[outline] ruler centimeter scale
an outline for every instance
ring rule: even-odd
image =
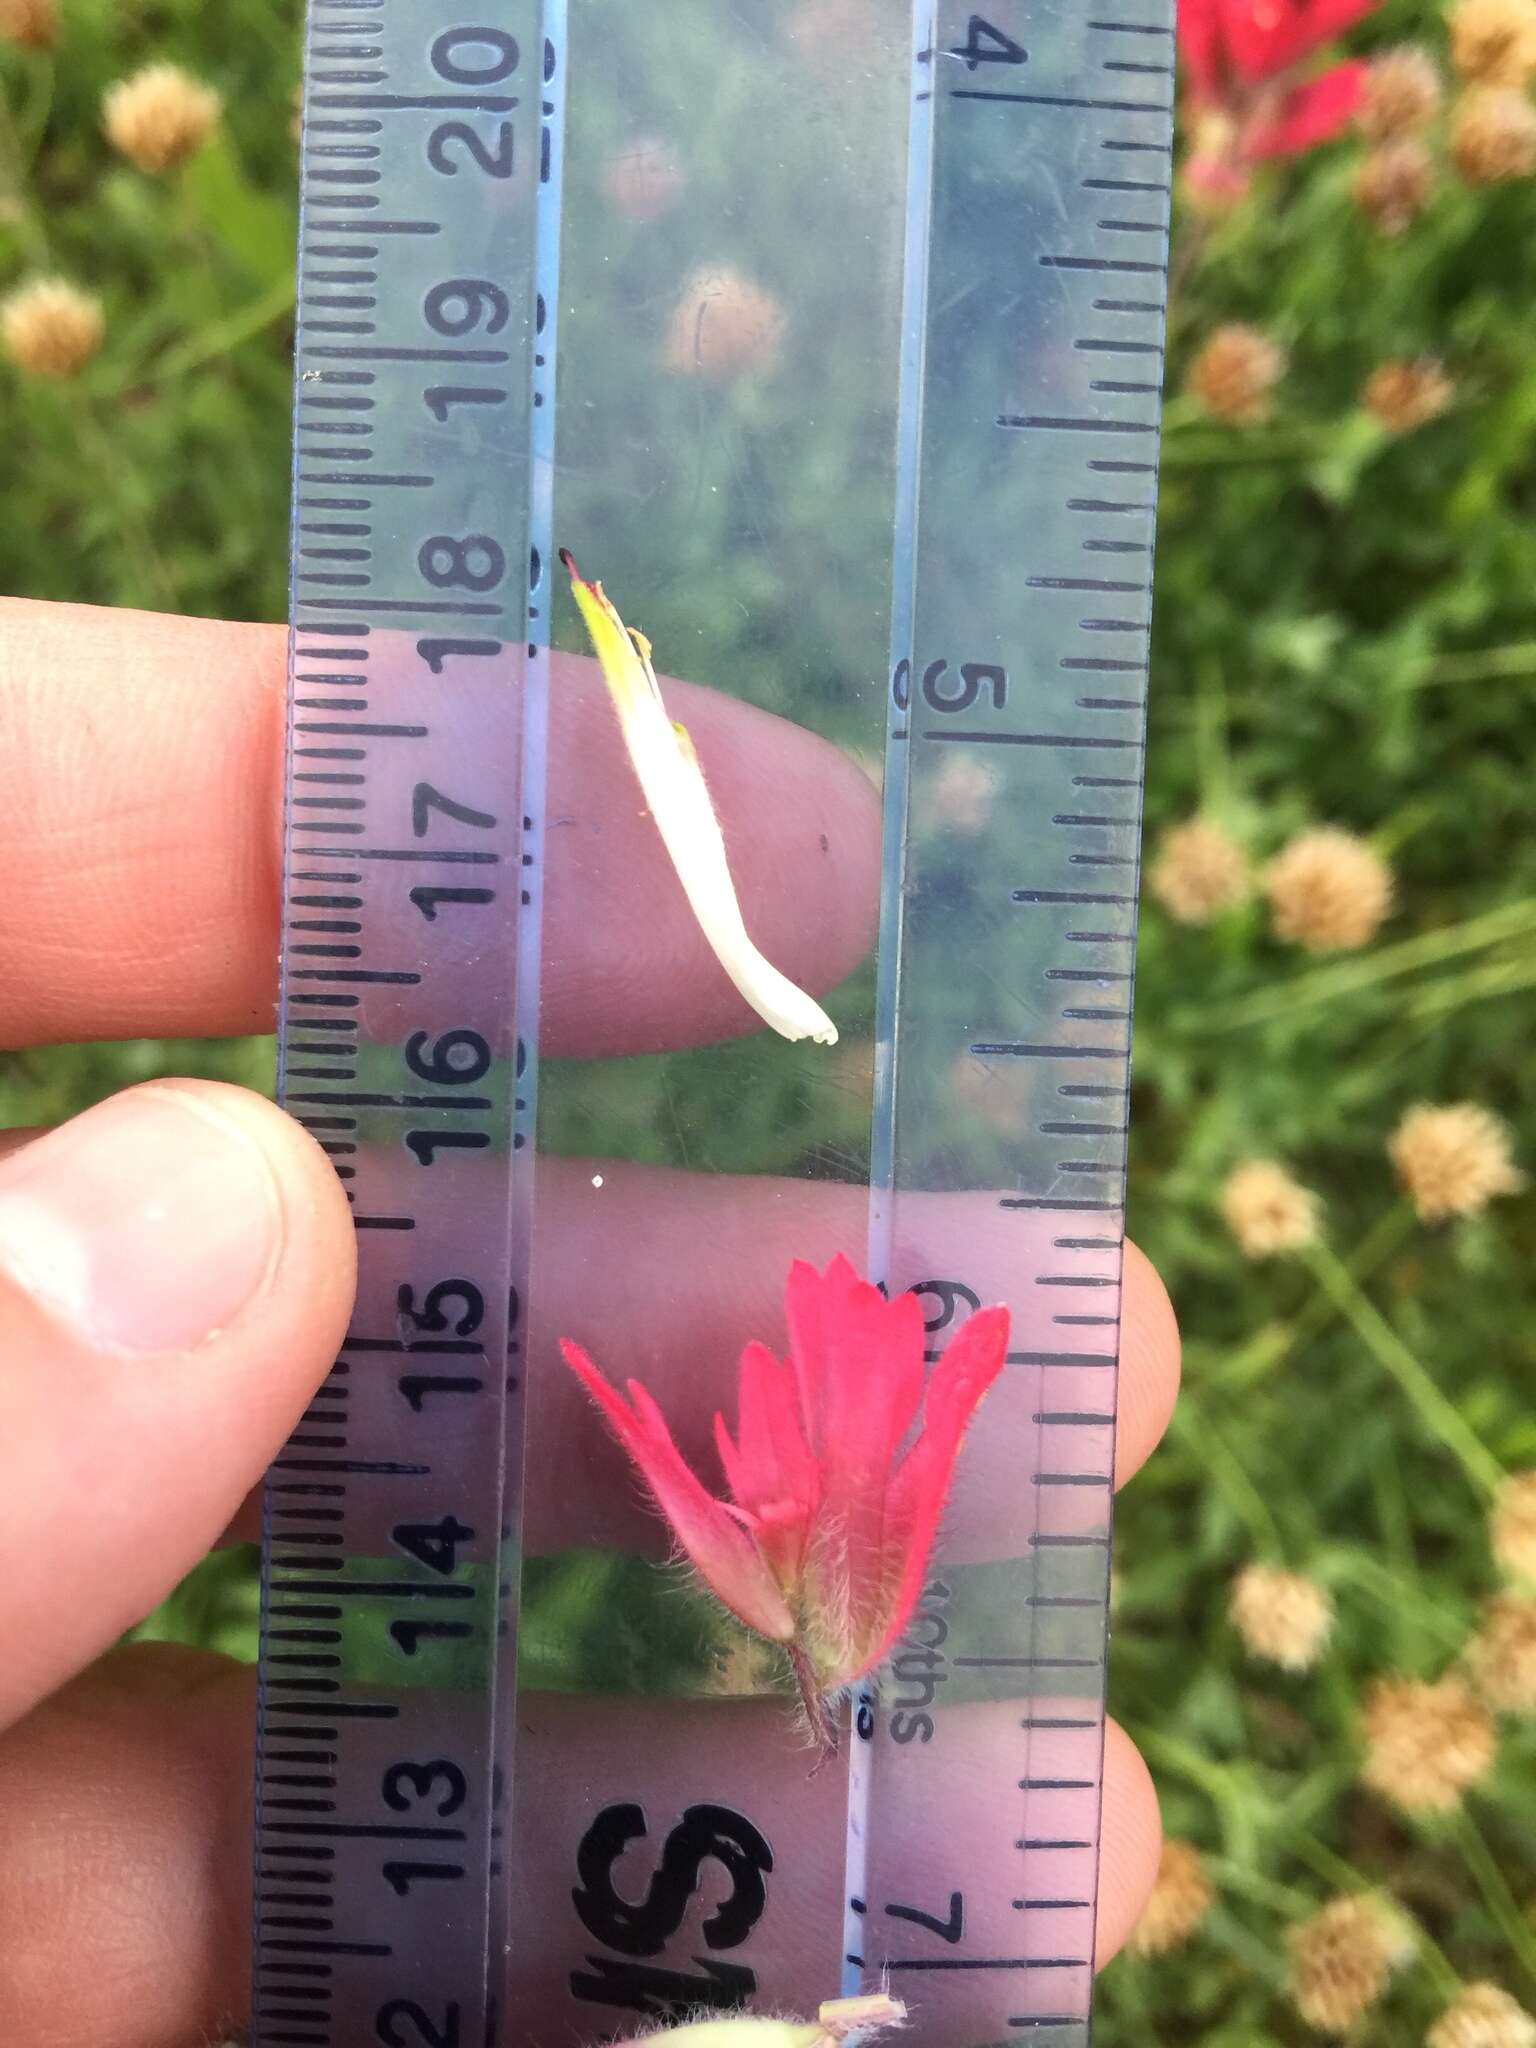
[[[562,167],[598,0],[552,0],[310,0],[303,127],[280,1094],[346,1183],[359,1235],[359,1303],[340,1358],[269,1473],[265,1499],[253,1992],[256,2048],[480,2048],[541,2038],[518,2007],[520,1902],[506,1872],[520,1816],[516,1651],[524,1384],[528,1294],[540,960]],[[824,1973],[814,1985],[763,1976],[749,1941],[690,1976],[635,1957],[581,1980],[630,1989],[561,2014],[559,2038],[606,2038],[716,1985],[776,2008],[888,1978],[935,2043],[1085,2048],[1098,1846],[1131,999],[1171,161],[1173,52],[1170,0],[987,1],[987,12],[922,0],[895,57],[911,78],[897,438],[870,1244],[875,1276],[922,1293],[937,1348],[1005,1261],[1017,1348],[976,1429],[1007,1431],[1012,1530],[1002,1561],[939,1553],[908,1642],[884,1684],[854,1702]]]

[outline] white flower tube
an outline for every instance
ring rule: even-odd
[[[807,1037],[827,1045],[837,1042],[837,1028],[820,1006],[767,960],[748,935],[729,870],[725,841],[687,728],[669,719],[650,658],[650,644],[641,633],[627,628],[598,582],[585,582],[568,551],[560,553],[614,704],[625,744],[646,802],[700,927],[729,978],[746,1001],[774,1030],[793,1042]]]

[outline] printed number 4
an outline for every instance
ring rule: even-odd
[[[1019,64],[1027,61],[1027,53],[1017,42],[979,15],[974,14],[969,17],[966,43],[951,50],[949,54],[965,61],[968,69],[974,72],[980,64],[988,62],[996,63]]]

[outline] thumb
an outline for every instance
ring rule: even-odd
[[[318,1146],[275,1106],[237,1088],[193,1081],[144,1084],[109,1100],[0,1161],[0,1642],[0,1726],[5,1725],[142,1617],[214,1541],[328,1371],[344,1334],[355,1282],[355,1246],[345,1194]]]

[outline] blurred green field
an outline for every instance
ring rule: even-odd
[[[1430,1679],[1458,1668],[1482,1602],[1500,1586],[1487,1528],[1498,1475],[1536,1467],[1536,1195],[1516,1193],[1466,1221],[1424,1225],[1398,1189],[1385,1147],[1411,1104],[1475,1101],[1513,1125],[1517,1157],[1536,1163],[1530,990],[1536,986],[1536,343],[1536,179],[1469,188],[1443,165],[1424,215],[1399,237],[1380,235],[1350,198],[1360,145],[1348,138],[1272,170],[1223,218],[1179,220],[1159,538],[1147,803],[1148,843],[1197,812],[1222,824],[1258,868],[1303,826],[1332,823],[1359,834],[1392,865],[1396,907],[1374,942],[1323,960],[1273,936],[1263,894],[1198,927],[1147,904],[1139,960],[1129,1224],[1168,1282],[1185,1332],[1185,1393],[1165,1447],[1122,1499],[1117,1534],[1113,1703],[1156,1775],[1167,1830],[1200,1848],[1215,1900],[1185,1943],[1117,1961],[1104,1980],[1101,2044],[1262,2048],[1315,2040],[1289,1994],[1285,1930],[1335,1894],[1377,1887],[1411,1916],[1417,1950],[1350,2038],[1367,2048],[1420,2040],[1459,1979],[1493,1979],[1536,2010],[1536,1734],[1529,1716],[1500,1718],[1497,1760],[1449,1814],[1411,1817],[1360,1785],[1363,1697],[1383,1673]],[[0,46],[0,294],[45,271],[102,295],[107,333],[100,355],[68,383],[0,369],[9,515],[0,534],[0,590],[259,620],[284,616],[297,14],[290,0],[69,0],[52,55]],[[0,1115],[7,1124],[49,1122],[147,1074],[194,1072],[270,1087],[270,1042],[57,1048],[0,1058]],[[172,58],[219,87],[228,109],[219,135],[173,179],[149,179],[108,150],[97,115],[104,88],[149,59]],[[1332,1594],[1334,1629],[1312,1668],[1288,1674],[1249,1655],[1227,1614],[1233,1575],[1256,1560],[1307,1574]],[[1324,1201],[1323,1252],[1264,1261],[1245,1258],[1220,1220],[1225,1176],[1252,1155],[1281,1159]],[[1250,426],[1214,422],[1185,388],[1195,351],[1227,321],[1250,322],[1288,352],[1269,419]],[[202,1572],[149,1626],[245,1653],[252,1637],[250,1559],[235,1555]],[[563,1137],[595,1149],[608,1118],[637,1157],[677,1111],[668,1076],[640,1061],[631,1087],[596,1076]],[[1383,360],[1439,357],[1455,389],[1442,415],[1398,435],[1360,408],[1363,381]],[[1415,38],[1444,62],[1446,27],[1434,9],[1391,0],[1351,38],[1361,53]],[[698,1066],[696,1115],[733,1086],[726,1055]],[[772,1134],[788,1166],[814,1137],[781,1120]],[[1519,2048],[1494,2034],[1435,2048]],[[764,1098],[763,1116],[792,1119],[788,1098]]]

